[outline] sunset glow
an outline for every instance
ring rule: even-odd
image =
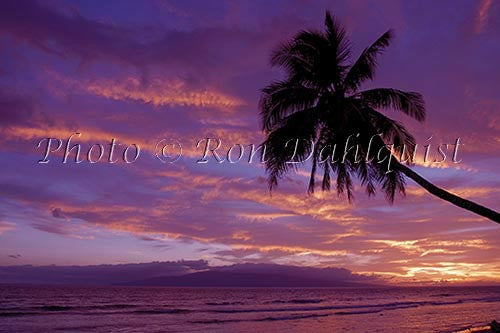
[[[18,7],[13,0],[0,5],[0,165],[0,265],[78,265],[133,263],[205,259],[211,266],[239,263],[271,263],[319,267],[342,267],[353,273],[376,277],[384,283],[405,285],[454,284],[500,284],[500,225],[440,200],[407,178],[406,196],[397,196],[392,206],[381,192],[370,198],[356,181],[353,203],[334,191],[307,193],[311,164],[300,165],[270,193],[264,166],[257,152],[249,164],[250,153],[265,140],[259,120],[259,97],[264,86],[284,74],[269,65],[270,52],[302,28],[321,29],[326,7],[332,9],[349,31],[355,55],[391,27],[395,32],[394,42],[380,58],[374,85],[421,92],[426,102],[427,118],[423,124],[387,109],[386,115],[402,122],[414,135],[421,149],[430,142],[432,155],[440,144],[453,144],[458,137],[462,145],[458,153],[460,162],[451,161],[452,147],[444,164],[417,162],[412,168],[428,180],[450,192],[496,210],[500,209],[500,64],[500,5],[493,0],[458,2],[453,10],[439,2],[401,1],[377,2],[376,10],[357,1],[313,2],[202,2],[166,1],[132,2],[119,10],[99,2],[29,1]],[[221,140],[220,163],[210,151],[202,164],[207,139]],[[72,135],[71,144],[81,144],[80,163],[75,163],[76,147],[63,164],[65,144]],[[50,152],[48,163],[42,163],[48,138],[61,139],[61,147]],[[182,156],[173,163],[164,161],[177,153],[177,146],[162,148],[158,141],[182,145]],[[97,146],[89,153],[92,145],[103,145],[103,159],[91,164],[86,157],[98,158]],[[108,163],[110,144],[114,138],[117,143],[114,163]],[[131,163],[122,161],[124,153],[130,162],[138,145],[141,155]],[[242,148],[242,158],[233,163]]]

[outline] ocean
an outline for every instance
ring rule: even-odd
[[[348,288],[190,288],[144,287],[0,286],[0,332],[149,332],[315,332],[452,332],[473,326],[481,326],[500,318],[500,287],[420,287]]]

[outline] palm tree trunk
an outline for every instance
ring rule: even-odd
[[[500,223],[500,214],[493,210],[488,208],[466,199],[460,197],[438,187],[434,185],[419,175],[411,169],[403,164],[398,163],[394,165],[396,168],[408,177],[424,188],[430,193],[457,206],[465,209],[487,218],[495,222]]]

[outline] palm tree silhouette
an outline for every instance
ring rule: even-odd
[[[420,122],[425,121],[426,111],[422,96],[415,92],[407,92],[390,88],[381,88],[359,91],[362,82],[373,79],[377,63],[377,57],[390,43],[393,33],[389,30],[364,51],[354,63],[350,63],[350,45],[344,29],[327,10],[324,31],[301,31],[289,41],[282,44],[272,53],[271,65],[284,67],[286,79],[271,83],[263,89],[260,103],[262,128],[266,134],[265,146],[266,168],[270,190],[274,188],[286,173],[297,167],[297,163],[290,163],[290,151],[284,148],[284,143],[300,138],[315,145],[295,143],[295,157],[299,162],[311,157],[312,167],[308,192],[313,192],[316,186],[315,175],[319,167],[323,174],[321,188],[330,191],[331,173],[336,174],[336,188],[339,194],[346,193],[350,202],[353,196],[352,176],[357,177],[370,196],[375,194],[377,185],[385,192],[387,199],[392,203],[397,192],[405,195],[405,175],[432,194],[453,204],[500,223],[500,213],[450,193],[432,184],[407,167],[404,162],[411,163],[416,140],[402,124],[380,113],[377,109],[389,108],[398,110]],[[345,147],[345,143],[355,138],[358,151],[351,150],[341,158],[335,158],[333,147]],[[369,156],[370,152],[380,152],[377,160]],[[394,144],[391,149],[389,142]]]

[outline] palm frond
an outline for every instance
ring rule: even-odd
[[[415,119],[420,122],[424,121],[426,117],[425,103],[421,94],[414,92],[407,92],[396,89],[386,88],[378,88],[363,91],[356,94],[355,96],[359,98],[362,104],[364,104],[373,108],[391,108],[402,112]]]
[[[262,129],[265,131],[271,131],[276,124],[280,122],[285,117],[297,111],[303,110],[311,107],[315,104],[317,97],[317,91],[314,89],[306,87],[299,83],[286,80],[284,81],[275,81],[263,89],[259,105],[261,112]]]
[[[344,80],[344,84],[346,91],[355,91],[363,81],[373,79],[377,63],[377,57],[389,44],[393,36],[392,30],[388,30],[370,46],[364,50],[356,61],[351,67]]]
[[[335,169],[337,174],[337,178],[336,182],[337,186],[337,192],[340,196],[346,192],[348,201],[351,202],[354,198],[353,191],[353,187],[351,178],[350,173],[347,167],[348,163],[335,163]]]
[[[317,87],[319,83],[318,80],[318,65],[321,55],[324,54],[328,47],[328,42],[324,37],[322,33],[318,31],[301,31],[289,41],[283,44],[271,54],[271,65],[283,67],[285,69],[288,79],[301,83],[307,86],[312,86]]]
[[[346,62],[350,54],[350,46],[344,29],[328,11],[325,18],[325,31],[304,30],[295,35],[292,39],[280,45],[271,55],[271,65],[284,68],[288,79],[298,82],[309,87],[319,88],[326,90],[332,86],[338,86],[342,81],[348,66]]]
[[[290,170],[297,168],[297,163],[290,163],[293,156],[293,152],[290,148],[295,148],[295,144],[293,140],[299,139],[301,143],[297,145],[296,155],[294,161],[301,161],[307,158],[311,153],[312,146],[307,143],[315,140],[317,123],[313,114],[315,110],[311,110],[305,110],[294,113],[284,118],[281,126],[274,129],[270,132],[263,144],[266,148],[265,156],[266,160],[266,170],[268,174],[268,182],[271,190],[277,186],[280,179]],[[288,147],[285,147],[286,143],[290,143]]]
[[[387,200],[393,204],[396,193],[398,193],[404,196],[405,194],[405,187],[406,183],[402,173],[394,170],[385,174],[382,184],[382,187],[386,195]]]
[[[330,43],[330,45],[334,51],[335,57],[335,64],[338,66],[342,66],[344,62],[348,60],[351,52],[350,47],[350,43],[346,35],[346,31],[338,21],[336,17],[332,16],[330,12],[326,11],[325,19],[326,35],[327,38]]]
[[[402,124],[394,120],[371,108],[366,108],[362,110],[367,114],[369,120],[377,132],[377,134],[381,134],[386,144],[392,144],[394,147],[394,152],[399,155],[401,160],[406,160],[410,161],[416,145],[415,139]]]

